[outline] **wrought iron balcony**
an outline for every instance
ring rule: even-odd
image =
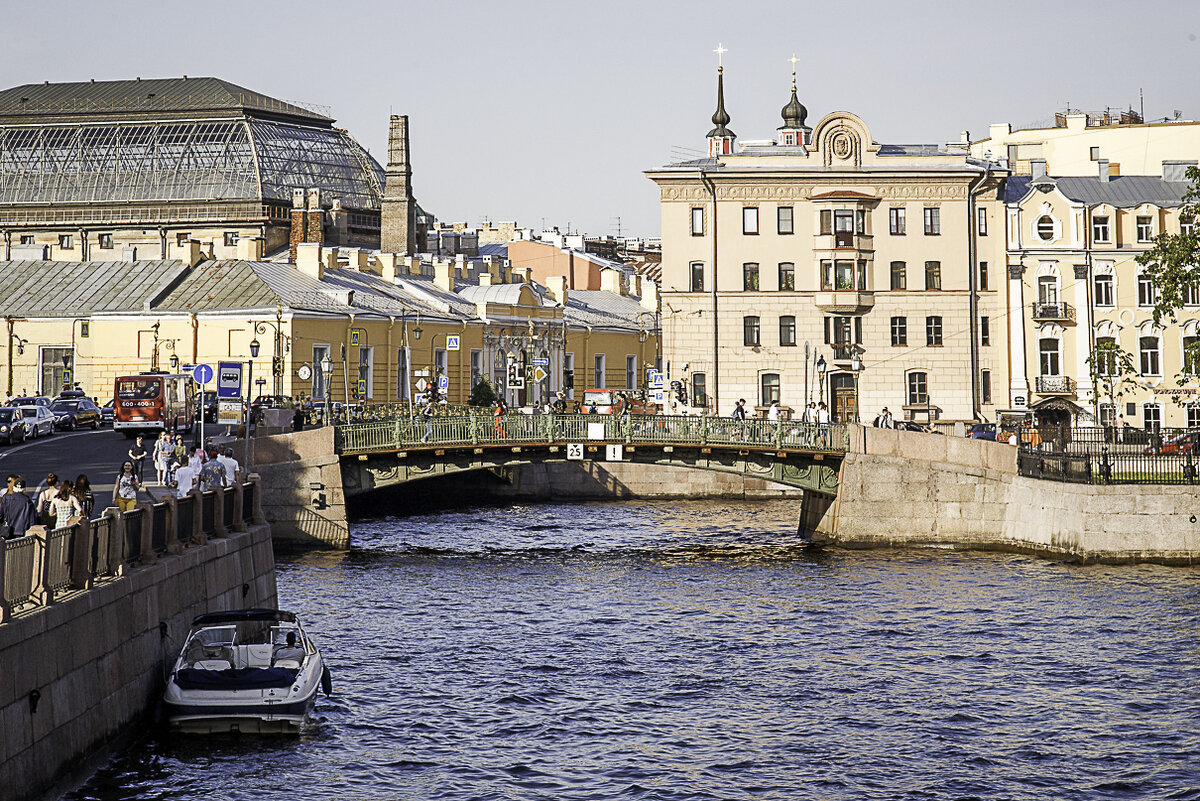
[[[1074,395],[1076,391],[1076,381],[1069,376],[1055,375],[1038,375],[1036,379],[1036,390],[1039,394],[1048,395]]]
[[[1074,323],[1076,319],[1075,309],[1070,304],[1063,302],[1052,303],[1036,302],[1033,305],[1033,321],[1040,322]]]

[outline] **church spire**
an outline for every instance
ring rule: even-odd
[[[809,143],[811,129],[806,126],[807,109],[800,103],[797,96],[796,64],[799,60],[794,54],[789,60],[792,64],[792,78],[791,97],[789,101],[781,110],[783,125],[778,128],[779,134],[778,144],[786,146],[802,146]]]
[[[709,157],[732,154],[733,139],[737,136],[726,127],[731,119],[724,106],[723,91],[723,71],[722,56],[727,51],[719,42],[718,48],[714,51],[718,56],[717,108],[712,117],[712,121],[715,126],[707,135],[709,143]]]

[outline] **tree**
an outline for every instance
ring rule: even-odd
[[[1096,391],[1097,403],[1101,395],[1107,399],[1109,406],[1115,409],[1117,404],[1124,395],[1138,388],[1137,372],[1133,356],[1112,339],[1100,339],[1087,359],[1089,373]]]
[[[482,377],[472,388],[469,402],[470,406],[489,407],[495,404],[497,399],[494,389],[486,377]]]
[[[1157,293],[1153,310],[1153,318],[1156,325],[1161,325],[1163,320],[1175,323],[1178,312],[1195,293],[1200,292],[1200,235],[1193,224],[1177,234],[1161,233],[1154,238],[1152,247],[1136,258]],[[1181,221],[1200,219],[1200,169],[1190,166],[1186,173],[1191,185],[1182,197],[1183,205],[1179,212]]]

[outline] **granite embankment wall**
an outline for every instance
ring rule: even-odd
[[[688,498],[734,498],[757,499],[790,497],[800,499],[804,493],[799,489],[753,477],[663,465],[594,461],[558,462],[523,465],[511,470],[511,483],[489,482],[486,486],[489,493],[498,497],[554,499]]]
[[[1064,483],[1018,476],[1015,448],[1006,444],[935,435],[857,427],[852,431],[850,452],[842,464],[838,497],[823,513],[815,527],[820,537],[849,548],[923,545],[1020,551],[1098,562],[1155,562],[1169,564],[1200,564],[1200,487],[1175,485],[1092,485]]]
[[[325,426],[296,432],[252,437],[250,459],[253,470],[261,476],[263,514],[271,527],[277,544],[303,547],[322,546],[349,548],[349,536],[341,471],[338,456],[334,453],[333,426]]]
[[[127,574],[63,596],[51,604],[22,612],[0,627],[0,776],[0,801],[56,797],[99,756],[124,739],[156,706],[164,686],[165,673],[176,656],[193,618],[205,612],[255,606],[275,608],[277,601],[271,533],[268,525],[251,524],[248,528],[129,569]]]

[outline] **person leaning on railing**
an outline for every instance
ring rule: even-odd
[[[33,500],[26,493],[26,483],[22,477],[16,476],[12,485],[12,489],[0,498],[0,533],[6,538],[15,538],[25,536],[28,528],[37,523],[37,513]]]

